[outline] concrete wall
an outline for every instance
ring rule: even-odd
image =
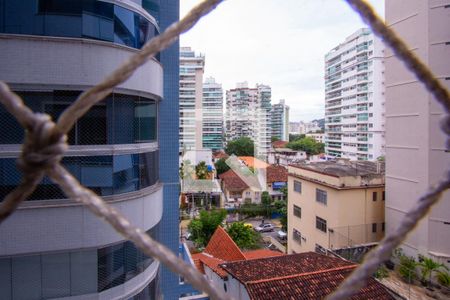
[[[416,199],[427,190],[428,186],[434,184],[444,175],[450,164],[450,160],[445,143],[445,136],[439,128],[439,123],[444,114],[442,108],[417,80],[413,74],[406,69],[401,61],[395,57],[390,49],[386,49],[385,57],[386,71],[385,75],[386,89],[386,190],[387,194],[386,207],[387,232],[391,232],[396,228],[406,212],[415,205]],[[450,42],[450,8],[446,7],[450,4],[449,0],[403,0],[403,1],[386,1],[386,23],[406,41],[410,49],[423,60],[446,87],[450,89],[450,46],[445,43]],[[424,218],[401,246],[407,255],[426,255],[448,264],[450,260],[450,203],[450,196],[447,192],[429,214]]]

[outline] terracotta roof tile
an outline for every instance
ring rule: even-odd
[[[354,265],[353,263],[340,259],[319,254],[312,252],[303,253],[266,258],[244,261],[240,261],[227,263],[224,268],[234,277],[238,280],[243,283],[250,281],[261,280],[300,274],[313,272],[347,266]]]
[[[288,172],[286,168],[282,166],[275,165],[271,165],[267,167],[266,171],[267,183],[280,182],[287,182],[288,178]]]
[[[223,184],[225,189],[229,190],[230,191],[240,191],[249,188],[249,186],[231,169],[226,172],[219,175],[219,178],[222,179]]]
[[[199,253],[193,255],[194,262],[198,270],[204,274],[205,274],[204,265],[208,267],[214,272],[223,278],[227,276],[228,274],[220,265],[226,262],[226,261],[213,257],[210,255],[203,253]],[[199,263],[199,266],[196,262],[196,259]],[[194,258],[195,255],[195,260]]]
[[[247,251],[243,253],[245,257],[247,260],[254,259],[258,259],[270,257],[286,255],[280,252],[267,249],[259,249],[257,250]]]
[[[224,152],[220,151],[215,152],[213,153],[213,157],[216,159],[227,158],[230,156]]]
[[[241,156],[237,157],[248,167],[259,168],[265,168],[270,165],[265,162],[254,157],[250,156]]]
[[[204,251],[205,253],[209,254],[214,257],[226,261],[234,261],[245,260],[245,257],[243,253],[223,228],[219,226],[214,233],[209,241],[207,246]]]
[[[355,267],[343,268],[333,270],[327,270],[306,275],[301,275],[278,279],[247,283],[246,287],[251,299],[265,300],[282,299],[322,299],[335,290],[344,279],[352,272]],[[377,300],[389,300],[394,299],[380,283],[370,278],[366,286],[360,290],[357,294],[350,298],[356,300],[370,299]]]
[[[283,148],[289,143],[286,141],[275,141],[273,142],[272,143],[272,147],[275,148]]]
[[[227,263],[220,266],[238,280],[245,285],[251,299],[265,300],[282,299],[322,299],[336,289],[343,280],[352,272],[356,265],[348,261],[311,252],[295,254]],[[360,300],[364,299],[389,300],[394,299],[381,284],[371,278],[366,286],[350,299]]]

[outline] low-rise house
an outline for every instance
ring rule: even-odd
[[[303,161],[307,159],[307,155],[306,152],[298,150],[293,150],[289,148],[271,148],[268,153],[268,161],[270,164],[274,164],[283,166],[287,167],[289,164],[296,163]]]
[[[221,180],[222,190],[225,194],[225,198],[229,201],[243,202],[260,203],[261,201],[262,190],[251,187],[239,176],[231,169],[226,172],[218,176]],[[256,169],[260,172],[265,172],[266,185],[265,190],[269,192],[273,200],[280,200],[284,199],[281,189],[287,186],[287,170],[284,166],[269,165],[265,168]]]
[[[338,287],[341,282],[358,266],[354,263],[338,258],[327,256],[312,252],[279,256],[249,260],[241,260],[220,264],[222,281],[216,282],[219,287],[223,286],[224,290],[233,298],[239,300],[252,299],[257,300],[290,299],[323,299]],[[349,299],[391,300],[395,299],[382,284],[370,277],[365,286]]]
[[[329,249],[336,249],[358,245],[368,244],[379,241],[384,235],[385,228],[384,217],[385,198],[384,185],[384,163],[365,161],[351,161],[344,159],[340,159],[332,161],[305,163],[289,166],[288,191],[288,253],[297,253],[310,251],[325,252]]]
[[[320,143],[324,143],[325,138],[325,134],[323,133],[309,133],[305,134],[306,137],[310,137],[313,138],[316,142]]]

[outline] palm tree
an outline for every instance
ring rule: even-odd
[[[198,179],[207,179],[208,172],[208,168],[205,162],[203,161],[200,162],[200,163],[195,166],[195,172]]]
[[[444,264],[440,263],[437,262],[430,258],[424,257],[423,256],[423,260],[418,264],[422,270],[421,271],[422,273],[422,277],[421,281],[426,284],[427,284],[426,279],[428,279],[428,283],[431,282],[431,277],[432,279],[433,272],[437,272],[441,269],[447,269],[447,268]]]

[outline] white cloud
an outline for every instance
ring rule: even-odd
[[[194,50],[206,54],[205,76],[212,76],[227,89],[233,88],[236,82],[247,81],[252,85],[256,83],[263,83],[272,86],[272,103],[277,103],[279,99],[285,99],[290,108],[290,120],[310,120],[323,117],[324,111],[324,84],[323,80],[324,56],[328,51],[340,43],[349,35],[364,25],[357,14],[351,10],[343,0],[226,0],[217,9],[203,19],[190,31],[181,37],[181,46],[191,46]],[[181,0],[181,17],[189,10],[201,0]],[[384,15],[384,0],[372,0],[371,3],[380,14]]]

